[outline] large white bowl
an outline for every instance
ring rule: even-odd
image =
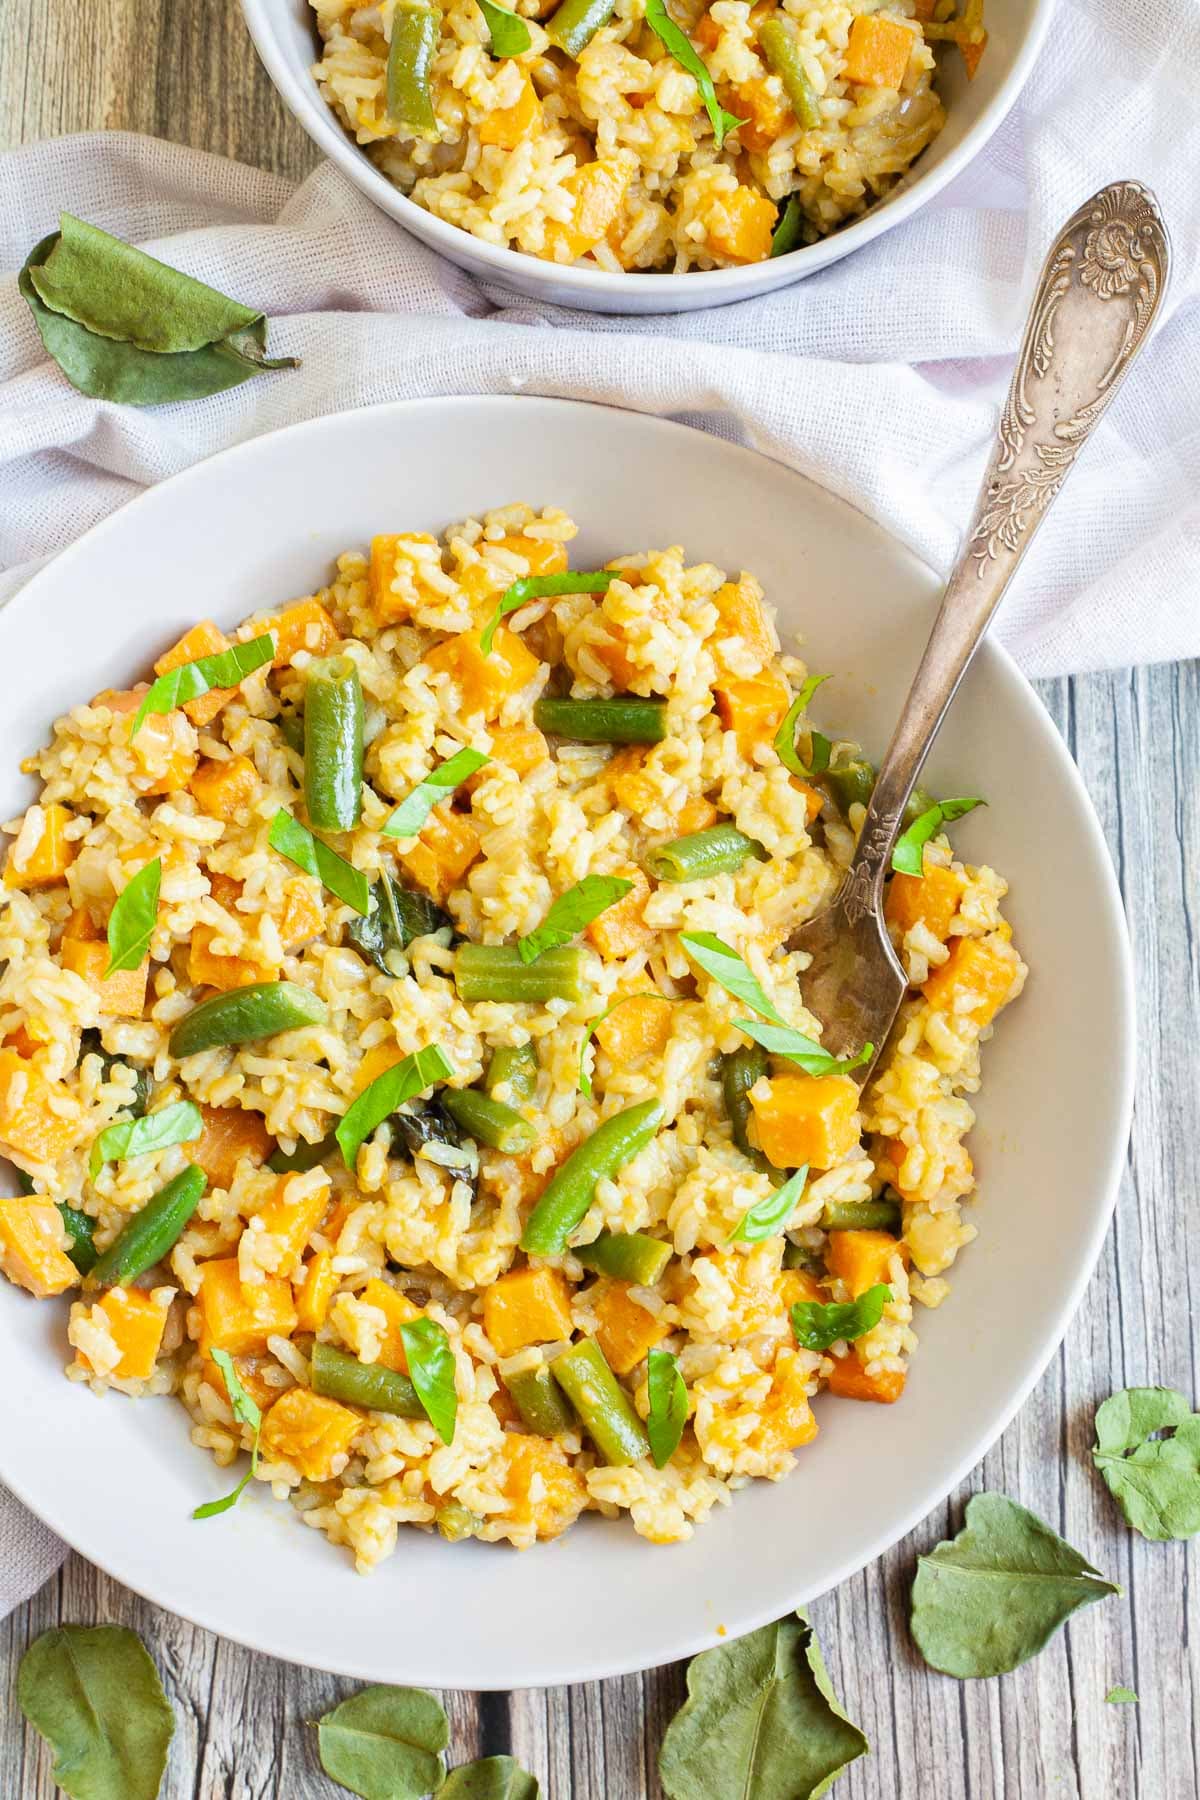
[[[943,188],[985,144],[1016,100],[1048,29],[1055,0],[992,0],[987,16],[989,43],[974,81],[968,83],[960,56],[944,56],[940,84],[949,112],[945,129],[880,206],[832,237],[777,259],[741,267],[685,275],[612,274],[600,269],[560,265],[486,243],[414,204],[387,180],[346,132],[323,98],[311,71],[319,51],[308,0],[242,0],[243,11],[263,63],[284,101],[315,143],[369,198],[419,238],[469,272],[525,295],[588,310],[630,315],[697,310],[751,297],[795,282],[850,253],[908,217]]]
[[[402,1531],[397,1554],[370,1579],[260,1489],[222,1519],[193,1524],[191,1509],[228,1488],[230,1478],[189,1443],[186,1413],[172,1400],[99,1399],[62,1379],[66,1304],[39,1303],[0,1280],[5,1401],[0,1477],[82,1553],[152,1600],[225,1635],[284,1658],[369,1679],[483,1688],[580,1681],[665,1662],[751,1628],[845,1579],[919,1521],[986,1451],[1039,1376],[1078,1303],[1106,1230],[1129,1126],[1134,1034],[1129,953],[1117,891],[1102,836],[1079,777],[1052,723],[1006,654],[985,644],[944,729],[926,778],[934,790],[983,793],[990,806],[954,828],[962,853],[991,861],[1012,881],[1010,914],[1032,978],[987,1051],[985,1090],[971,1147],[980,1173],[979,1240],[963,1253],[946,1306],[920,1318],[921,1344],[902,1403],[890,1408],[820,1399],[820,1435],[785,1483],[752,1485],[682,1547],[653,1548],[622,1522],[586,1519],[560,1542],[521,1553]],[[18,765],[70,704],[140,672],[197,617],[227,623],[322,583],[335,553],[384,529],[434,529],[512,498],[564,505],[583,526],[572,557],[583,568],[620,552],[678,541],[695,557],[760,574],[788,637],[802,630],[813,666],[834,672],[821,715],[879,750],[922,646],[938,587],[930,571],[849,506],[779,465],[690,429],[615,410],[530,397],[400,403],[312,421],[236,447],[153,489],[90,532],[39,574],[0,615],[0,664],[16,672],[0,722],[0,817],[10,817],[32,798]]]

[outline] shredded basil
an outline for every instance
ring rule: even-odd
[[[371,911],[372,901],[371,888],[367,876],[335,852],[285,809],[280,807],[273,818],[268,837],[270,846],[303,871],[319,879],[325,888],[363,917]]]
[[[130,739],[135,738],[149,714],[168,714],[192,700],[212,690],[235,687],[248,675],[274,658],[274,637],[269,633],[246,643],[236,643],[220,651],[174,668],[157,678],[142,699],[131,730]]]
[[[407,1101],[453,1075],[455,1070],[439,1047],[428,1046],[407,1056],[372,1081],[356,1099],[341,1119],[335,1133],[346,1167],[353,1172],[360,1147],[382,1122]]]
[[[780,214],[772,237],[769,255],[770,259],[789,253],[801,246],[803,234],[804,216],[799,197],[793,193],[788,199]]]
[[[504,592],[481,636],[480,647],[484,657],[491,653],[496,631],[503,618],[534,599],[580,593],[604,593],[613,582],[620,578],[621,571],[606,570],[589,572],[568,571],[550,575],[525,577],[517,580]]]
[[[923,874],[923,850],[926,843],[941,831],[944,824],[965,815],[986,802],[977,796],[946,799],[936,803],[921,814],[896,842],[892,857],[893,871],[919,877]]]
[[[670,18],[663,0],[646,0],[645,21],[655,33],[672,56],[695,80],[713,128],[715,144],[718,152],[722,147],[726,134],[737,129],[744,121],[728,113],[720,106],[712,78],[704,62],[682,29]]]
[[[525,21],[513,12],[494,3],[494,0],[477,0],[489,30],[491,54],[498,59],[522,54],[530,49],[531,37]]]
[[[804,1165],[793,1173],[784,1183],[746,1212],[730,1236],[729,1241],[759,1242],[782,1233],[800,1200],[808,1174],[808,1166]]]
[[[555,899],[541,925],[518,940],[517,948],[523,963],[532,963],[543,951],[568,944],[596,918],[630,891],[634,883],[627,879],[608,875],[588,875]]]
[[[874,1052],[874,1045],[868,1041],[853,1057],[839,1058],[826,1050],[817,1042],[791,1027],[741,1019],[736,1021],[737,1027],[772,1054],[788,1059],[801,1068],[805,1073],[815,1077],[845,1074],[870,1062]]]
[[[192,1514],[193,1520],[200,1520],[224,1513],[234,1507],[257,1472],[259,1456],[262,1416],[260,1409],[239,1378],[230,1355],[220,1348],[212,1348],[211,1355],[224,1379],[232,1411],[237,1422],[249,1426],[254,1432],[249,1469],[233,1491],[221,1498],[197,1507]]]
[[[457,1404],[454,1355],[445,1328],[430,1316],[402,1323],[400,1332],[411,1379],[425,1412],[445,1445],[453,1444],[456,1424]]]
[[[413,838],[419,834],[433,808],[464,781],[490,761],[489,755],[464,747],[438,766],[406,796],[382,827],[382,835],[394,838]]]
[[[803,764],[795,748],[796,727],[801,717],[806,714],[815,692],[831,676],[823,674],[808,677],[797,692],[774,738],[773,746],[780,759],[792,773],[803,779],[824,771],[829,765],[831,749],[830,740],[815,730],[810,732],[810,754],[812,761],[808,768]]]
[[[824,1351],[837,1341],[852,1341],[872,1330],[879,1324],[885,1304],[892,1298],[891,1288],[884,1284],[876,1284],[853,1301],[845,1303],[794,1302],[790,1309],[793,1332],[799,1347],[814,1351]]]
[[[156,857],[134,876],[118,897],[109,916],[107,931],[109,958],[104,979],[120,971],[138,968],[148,952],[156,923],[162,871],[161,857]]]
[[[192,1101],[179,1101],[138,1118],[112,1124],[99,1133],[92,1146],[89,1159],[89,1174],[93,1183],[106,1163],[126,1160],[198,1139],[203,1133],[203,1119],[197,1106]]]
[[[649,1407],[646,1429],[655,1466],[661,1469],[671,1458],[679,1444],[688,1416],[688,1396],[675,1355],[660,1349],[650,1349],[647,1359],[647,1387]]]

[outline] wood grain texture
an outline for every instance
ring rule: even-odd
[[[1200,1659],[1194,1552],[1181,1545],[1150,1546],[1126,1531],[1089,1463],[1095,1402],[1122,1384],[1156,1381],[1198,1391],[1192,1260],[1200,1170],[1200,972],[1195,915],[1200,875],[1200,668],[1189,664],[1043,684],[1042,696],[1074,754],[1097,805],[1121,880],[1137,954],[1141,1044],[1137,1115],[1117,1221],[1068,1341],[1013,1425],[959,1493],[905,1542],[812,1609],[836,1687],[874,1749],[837,1787],[838,1800],[1194,1800],[1200,1793]],[[317,159],[258,66],[234,0],[0,0],[0,145],[98,127],[144,130],[302,178]],[[162,1672],[179,1720],[161,1800],[331,1800],[306,1723],[354,1685],[257,1656],[161,1613],[74,1557],[40,1594],[0,1627],[0,1794],[7,1800],[52,1800],[48,1756],[15,1708],[15,1669],[26,1644],[56,1621],[125,1622],[143,1634]],[[1001,1488],[1048,1519],[1126,1592],[1080,1615],[1033,1664],[999,1681],[961,1684],[930,1673],[911,1649],[905,1617],[915,1554],[958,1526],[968,1492]],[[547,1800],[658,1800],[654,1760],[663,1729],[683,1698],[683,1667],[588,1686],[487,1697],[448,1694],[455,1760],[509,1749],[540,1777]],[[1103,1696],[1117,1682],[1140,1693],[1139,1707],[1107,1707]]]

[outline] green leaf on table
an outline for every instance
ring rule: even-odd
[[[21,1660],[17,1684],[18,1703],[26,1718],[51,1746],[55,1757],[50,1777],[73,1800],[157,1800],[174,1726],[174,1716],[153,1663],[139,1637],[126,1627],[65,1625],[50,1630],[34,1641]]]
[[[1105,1696],[1106,1703],[1116,1705],[1139,1704],[1139,1697],[1134,1691],[1127,1687],[1118,1685],[1111,1688]]]
[[[509,586],[502,595],[481,636],[480,649],[485,657],[491,653],[497,628],[503,619],[534,599],[584,593],[604,593],[612,583],[621,578],[621,570],[567,571],[553,574],[520,578]]]
[[[853,1341],[876,1327],[882,1318],[884,1307],[892,1297],[891,1288],[885,1284],[876,1284],[852,1301],[843,1303],[795,1302],[790,1309],[791,1324],[796,1341],[800,1347],[813,1351],[824,1351],[837,1341]]]
[[[18,276],[18,289],[29,305],[46,350],[76,389],[93,397],[137,406],[205,397],[228,389],[268,370],[297,366],[297,358],[266,358],[266,317],[66,212],[60,217],[60,229],[35,245]]]
[[[782,1233],[800,1200],[808,1174],[808,1165],[797,1170],[782,1184],[745,1212],[728,1241],[760,1242]]]
[[[107,927],[109,958],[104,979],[120,971],[138,968],[148,951],[156,923],[162,871],[161,857],[156,857],[135,874],[118,897],[109,916]]]
[[[438,766],[406,796],[382,827],[382,835],[394,838],[411,838],[418,835],[433,808],[474,773],[491,761],[486,754],[464,747]]]
[[[1187,1539],[1200,1532],[1200,1415],[1194,1414],[1186,1397],[1174,1390],[1161,1388],[1135,1388],[1117,1392],[1100,1406],[1095,1417],[1096,1442],[1092,1457],[1130,1527],[1154,1542]]]
[[[801,246],[803,239],[804,215],[798,195],[792,193],[780,213],[771,240],[769,258],[774,258],[791,252]]]
[[[1120,1591],[1038,1517],[999,1493],[973,1495],[966,1508],[966,1523],[957,1536],[920,1557],[912,1594],[911,1632],[919,1650],[931,1667],[960,1678],[984,1678],[1009,1672],[1037,1654],[1061,1625],[1078,1609]]]
[[[845,1716],[834,1694],[812,1627],[802,1611],[694,1657],[687,1673],[688,1699],[665,1733],[659,1759],[660,1779],[669,1800],[818,1800],[848,1766],[870,1749],[863,1733]]]
[[[453,1444],[457,1412],[457,1401],[454,1354],[444,1327],[436,1320],[427,1316],[401,1324],[400,1331],[411,1380],[427,1416],[446,1445]]]
[[[269,633],[247,642],[231,644],[225,649],[173,668],[157,678],[143,697],[130,732],[130,739],[135,738],[150,714],[166,715],[209,691],[235,687],[248,675],[274,659],[274,639]]]
[[[874,1045],[868,1042],[853,1057],[837,1058],[817,1042],[792,1027],[748,1020],[736,1020],[737,1027],[771,1053],[790,1060],[812,1077],[846,1073],[869,1062],[874,1053]]]
[[[212,1348],[211,1355],[224,1380],[232,1412],[237,1422],[248,1426],[254,1432],[250,1463],[245,1476],[229,1494],[197,1507],[192,1514],[193,1520],[201,1520],[224,1513],[235,1505],[257,1472],[262,1422],[261,1410],[242,1384],[230,1355],[220,1348]]]
[[[364,918],[372,911],[372,893],[368,877],[334,851],[302,824],[286,808],[280,808],[274,816],[268,835],[268,844],[301,870],[321,880],[322,886]]]
[[[786,1022],[773,1005],[741,956],[714,934],[706,931],[682,932],[679,938],[693,960],[733,997],[778,1025],[786,1027]]]
[[[918,816],[914,822],[898,839],[893,851],[892,866],[894,871],[919,877],[923,874],[923,852],[925,844],[942,830],[944,824],[963,816],[986,802],[978,796],[951,798],[936,803]]]
[[[631,890],[633,883],[627,879],[610,875],[595,874],[586,876],[555,899],[541,925],[518,940],[518,950],[523,963],[530,964],[545,950],[569,944],[596,918]]]
[[[489,30],[491,54],[498,59],[522,54],[530,48],[532,40],[527,25],[523,19],[510,10],[494,4],[494,0],[477,0]]]
[[[89,1177],[94,1181],[106,1163],[126,1160],[198,1139],[203,1133],[203,1119],[198,1107],[190,1100],[169,1103],[155,1112],[107,1126],[93,1141],[89,1158]]]
[[[495,1755],[453,1769],[435,1796],[435,1800],[540,1800],[540,1784],[509,1755]]]
[[[713,128],[715,147],[720,152],[726,134],[737,129],[744,121],[725,111],[720,105],[713,80],[703,60],[684,31],[669,15],[664,0],[647,0],[644,17],[646,22],[659,38],[669,53],[694,79]]]
[[[406,1102],[453,1075],[454,1068],[438,1046],[428,1046],[405,1057],[371,1082],[357,1097],[339,1122],[335,1133],[346,1167],[353,1172],[360,1147],[382,1122]]]
[[[688,1395],[676,1358],[672,1353],[658,1349],[650,1349],[647,1360],[647,1383],[649,1410],[646,1422],[646,1432],[655,1466],[661,1469],[669,1462],[680,1441],[688,1416]]]
[[[796,694],[773,740],[773,746],[780,759],[790,771],[801,778],[805,778],[828,767],[831,746],[830,741],[817,731],[810,734],[813,763],[807,768],[800,758],[795,745],[796,732],[799,721],[806,713],[816,691],[831,676],[827,675],[812,675],[805,680]],[[817,767],[817,758],[822,755],[824,760]],[[822,752],[818,747],[818,739],[824,748]]]
[[[450,1735],[445,1712],[434,1695],[422,1689],[378,1685],[365,1688],[316,1721],[320,1762],[327,1776],[363,1800],[422,1800],[439,1786],[445,1775],[444,1752]]]

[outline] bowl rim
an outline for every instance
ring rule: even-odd
[[[1092,902],[1104,912],[1117,956],[1113,976],[1119,1100],[1110,1117],[1110,1147],[1088,1233],[1081,1239],[1073,1273],[1020,1381],[1004,1406],[971,1435],[967,1447],[927,1495],[888,1522],[869,1542],[826,1572],[818,1586],[792,1589],[782,1573],[776,1600],[739,1618],[726,1642],[755,1630],[794,1606],[808,1604],[868,1567],[930,1515],[989,1452],[1025,1402],[1066,1335],[1099,1259],[1115,1207],[1132,1119],[1136,1065],[1136,1001],[1132,947],[1114,866],[1094,805],[1071,753],[1015,659],[991,636],[978,651],[981,662],[995,664],[1002,681],[1011,682],[1023,705],[1046,723],[1046,754],[1068,792],[1101,874]],[[37,607],[42,579],[87,560],[93,544],[140,514],[166,503],[192,482],[206,479],[211,463],[233,472],[241,461],[252,460],[277,440],[321,435],[323,429],[354,416],[411,418],[422,411],[483,408],[503,416],[515,406],[583,416],[630,411],[594,403],[538,396],[496,395],[392,401],[317,415],[238,442],[149,487],[90,528],[31,577],[0,612],[0,638],[15,608]],[[342,1654],[319,1666],[255,1635],[253,1625],[230,1627],[220,1615],[219,1598],[208,1604],[176,1600],[171,1568],[161,1567],[157,1585],[128,1577],[111,1551],[90,1549],[86,1525],[67,1493],[31,1498],[22,1469],[1,1468],[0,1477],[16,1497],[80,1555],[151,1604],[253,1651],[364,1682],[380,1681],[378,1665]],[[650,1665],[633,1650],[603,1663],[523,1669],[518,1680],[497,1681],[468,1691],[504,1691],[612,1678],[641,1671]],[[861,509],[766,453],[718,439],[723,453],[743,463],[750,479],[758,462],[774,463],[864,519],[905,557],[923,568],[928,564]],[[663,439],[665,451],[695,434],[696,428],[647,414],[635,414],[640,428]],[[676,1661],[713,1647],[710,1629],[682,1636],[670,1655]],[[425,1685],[462,1690],[453,1670],[432,1660]]]
[[[1056,0],[1034,0],[1028,32],[1003,83],[958,145],[937,165],[908,172],[890,193],[858,219],[830,237],[767,262],[685,274],[614,272],[571,264],[550,263],[506,246],[494,246],[419,206],[388,181],[343,128],[307,70],[305,80],[298,78],[283,45],[277,19],[286,0],[240,0],[245,23],[268,75],[285,104],[315,144],[355,186],[398,223],[454,261],[466,253],[465,238],[473,263],[485,263],[489,274],[478,276],[505,286],[508,272],[520,269],[525,284],[536,287],[541,269],[544,280],[578,290],[583,304],[601,309],[606,297],[615,309],[625,297],[658,298],[669,311],[668,296],[679,297],[679,282],[687,281],[690,309],[731,303],[801,279],[862,247],[911,216],[946,187],[988,143],[1018,99],[1048,33]],[[790,273],[769,285],[753,272],[786,270]],[[648,305],[639,310],[650,315],[657,309]]]

